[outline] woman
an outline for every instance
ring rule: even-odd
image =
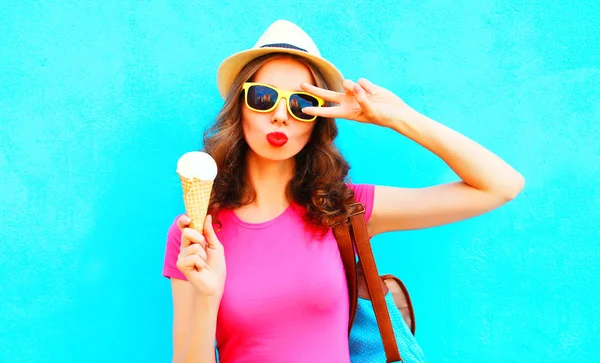
[[[386,232],[430,227],[454,222],[485,213],[513,199],[523,188],[524,178],[498,157],[473,141],[412,109],[393,93],[364,79],[355,82],[345,79],[334,66],[322,58],[309,36],[291,22],[277,21],[264,33],[254,48],[235,54],[224,61],[219,70],[218,82],[225,104],[214,125],[204,137],[205,150],[214,157],[219,168],[203,233],[189,228],[190,220],[186,215],[179,216],[169,230],[163,275],[171,278],[174,307],[173,341],[175,362],[210,362],[215,360],[214,343],[216,338],[220,362],[348,362],[348,298],[344,270],[331,228],[336,218],[347,213],[353,196],[365,206],[369,232],[373,236]],[[342,118],[389,128],[413,140],[440,157],[463,180],[423,189],[347,184],[349,166],[333,144],[337,131],[334,118]]]

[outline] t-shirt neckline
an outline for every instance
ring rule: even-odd
[[[291,213],[293,209],[293,203],[291,203],[282,213],[270,220],[264,222],[256,223],[252,223],[244,221],[237,215],[233,209],[229,210],[231,217],[235,223],[244,228],[251,229],[263,229],[271,226],[287,216],[287,215]]]

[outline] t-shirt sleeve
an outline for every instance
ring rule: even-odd
[[[354,191],[356,201],[362,203],[365,208],[365,218],[368,223],[372,214],[374,202],[375,185],[367,184],[349,184],[348,187]]]
[[[162,275],[167,278],[176,278],[184,280],[187,280],[185,276],[176,266],[177,261],[180,250],[181,240],[181,232],[177,226],[177,222],[178,216],[169,228],[167,236],[166,247]]]

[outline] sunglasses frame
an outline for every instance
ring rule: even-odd
[[[296,116],[292,111],[290,105],[289,99],[293,94],[307,95],[313,97],[317,100],[318,104],[316,107],[321,107],[326,103],[323,99],[313,94],[307,92],[301,91],[289,91],[280,89],[271,85],[255,82],[245,82],[242,89],[244,93],[244,101],[247,107],[251,110],[256,112],[267,113],[273,111],[278,105],[283,98],[285,98],[286,106],[289,114],[295,119],[302,122],[312,122],[316,120],[318,116],[314,116],[310,119],[302,119]],[[266,110],[255,109],[248,104],[248,89],[253,86],[263,86],[273,90],[277,92],[278,96],[277,100],[272,107]]]

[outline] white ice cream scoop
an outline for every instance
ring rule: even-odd
[[[215,160],[207,153],[199,151],[194,151],[192,152],[187,152],[180,157],[177,163],[177,173],[184,178],[206,180],[214,180],[217,174],[217,166]]]

